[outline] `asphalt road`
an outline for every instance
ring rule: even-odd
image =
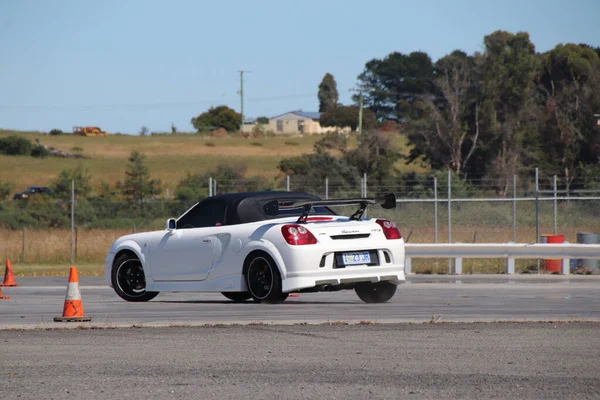
[[[282,324],[302,322],[315,323],[338,321],[355,322],[366,321],[391,323],[396,322],[427,322],[432,320],[440,322],[507,321],[600,321],[600,277],[596,276],[520,276],[510,277],[504,276],[465,276],[461,278],[437,276],[412,276],[407,284],[401,285],[396,295],[388,304],[363,304],[352,291],[306,294],[290,298],[284,304],[274,305],[257,304],[250,301],[239,305],[229,301],[219,294],[185,293],[164,293],[148,303],[128,303],[117,297],[101,278],[81,278],[81,291],[86,315],[92,316],[92,326],[162,326],[265,322]],[[20,287],[2,289],[4,294],[11,296],[10,300],[0,300],[0,329],[15,328],[73,327],[78,324],[54,323],[53,318],[61,315],[66,291],[66,277],[54,278],[17,278]]]
[[[454,324],[400,324],[332,326],[296,325],[277,326],[249,325],[244,326],[126,329],[0,331],[0,395],[2,399],[225,399],[266,398],[271,399],[388,399],[409,398],[480,399],[484,398],[545,399],[600,398],[600,323],[458,323]]]

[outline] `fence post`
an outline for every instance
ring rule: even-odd
[[[462,273],[462,257],[458,257],[454,259],[455,267],[455,275],[461,275]]]
[[[23,228],[22,231],[22,239],[21,258],[21,262],[23,263],[25,260],[25,253],[26,241],[26,237],[25,228]]]
[[[536,166],[535,171],[535,204],[536,226],[536,234],[535,243],[539,243],[539,170]],[[537,269],[538,275],[540,272],[540,261],[538,258],[537,263]]]
[[[366,171],[363,175],[364,194],[364,198],[368,197],[367,196],[367,176]]]
[[[452,243],[451,226],[451,172],[452,171],[448,170],[448,222],[448,243]],[[448,258],[448,274],[450,274],[452,269],[452,263],[451,258]]]
[[[77,253],[78,243],[78,228],[75,228],[74,233],[74,258],[76,261],[78,257]]]
[[[434,177],[434,243],[438,243],[438,203],[437,184],[437,177]]]
[[[367,191],[367,176],[366,171],[363,175],[364,191],[364,198],[366,198],[368,194]],[[368,217],[367,216],[367,211],[365,208],[364,214],[364,218]]]
[[[516,243],[516,209],[517,187],[517,175],[515,175],[517,174],[513,175],[513,189],[512,220],[512,241]]]
[[[553,211],[554,215],[554,235],[558,234],[557,233],[557,177],[558,176],[554,175],[553,180],[554,207]]]
[[[515,274],[515,259],[513,258],[508,258],[507,261],[507,274]]]
[[[327,201],[328,197],[328,177],[326,177],[325,180],[325,198]]]
[[[290,176],[288,175],[286,175],[286,191],[289,192],[290,190]]]
[[[217,180],[216,177],[213,181],[214,185],[213,195],[216,196],[217,194]]]
[[[70,254],[70,259],[71,265],[74,261],[74,239],[75,241],[74,232],[74,204],[75,200],[74,191],[74,181],[72,178],[71,193],[71,233]]]
[[[211,197],[213,196],[212,192],[213,186],[213,178],[211,177],[209,177],[209,192],[208,196]]]

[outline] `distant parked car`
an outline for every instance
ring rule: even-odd
[[[26,199],[33,195],[38,194],[50,194],[53,192],[49,188],[41,186],[31,186],[24,190],[24,191],[16,193],[13,196],[13,200]]]

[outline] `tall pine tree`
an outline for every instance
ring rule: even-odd
[[[139,206],[140,213],[143,213],[143,205],[145,201],[156,195],[160,194],[162,190],[160,181],[151,179],[149,170],[145,163],[145,155],[135,150],[133,150],[128,159],[129,162],[127,166],[125,179],[122,185],[122,193],[133,203]]]
[[[337,84],[334,78],[330,73],[326,73],[321,82],[319,86],[318,98],[319,100],[319,112],[325,112],[331,109],[336,107],[338,103],[339,97],[337,89]]]

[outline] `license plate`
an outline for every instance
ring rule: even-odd
[[[367,264],[371,263],[370,255],[369,252],[358,252],[356,253],[343,253],[343,263],[346,265],[350,265]]]

